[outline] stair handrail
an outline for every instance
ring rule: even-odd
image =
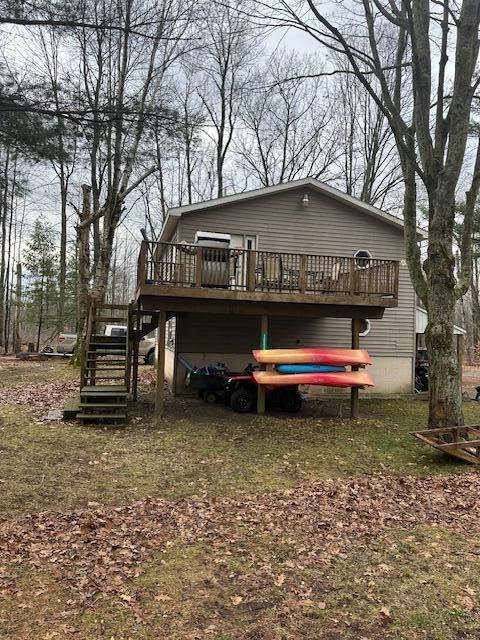
[[[80,385],[82,389],[84,385],[85,387],[86,379],[86,365],[88,357],[88,352],[90,349],[90,339],[92,334],[94,323],[94,318],[96,311],[95,299],[89,297],[89,303],[87,317],[86,329],[84,338],[83,343],[83,347],[81,351],[81,356],[82,360],[81,365],[81,380]]]
[[[133,356],[134,326],[134,321],[133,302],[130,302],[128,306],[127,331],[126,344],[126,366],[125,370],[126,376],[126,384],[127,392],[130,393],[131,391],[132,363]]]

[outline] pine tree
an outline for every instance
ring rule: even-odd
[[[25,257],[25,264],[27,273],[26,315],[36,326],[36,350],[39,351],[42,329],[55,326],[58,307],[58,284],[59,264],[54,232],[48,224],[37,219],[30,237]]]

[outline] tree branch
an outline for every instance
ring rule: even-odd
[[[474,218],[475,209],[480,189],[480,136],[478,137],[476,156],[472,180],[470,188],[466,193],[466,199],[460,250],[461,256],[461,267],[455,292],[457,298],[461,298],[467,291],[471,283],[472,271],[472,241]]]

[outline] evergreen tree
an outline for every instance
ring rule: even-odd
[[[37,327],[36,335],[36,351],[40,349],[41,330],[55,325],[58,306],[58,278],[59,268],[54,231],[47,223],[37,219],[30,237],[25,256],[25,265],[27,269],[27,282],[26,309],[27,319],[31,320]]]

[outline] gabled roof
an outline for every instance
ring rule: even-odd
[[[322,182],[314,178],[308,177],[302,179],[247,191],[197,203],[173,208],[169,210],[160,235],[160,242],[164,237],[169,238],[175,227],[179,218],[183,215],[229,205],[288,191],[304,187],[308,187],[322,194],[337,200],[373,217],[402,230],[404,226],[403,220],[379,209]],[[423,229],[417,229],[418,234],[423,240],[429,235]]]

